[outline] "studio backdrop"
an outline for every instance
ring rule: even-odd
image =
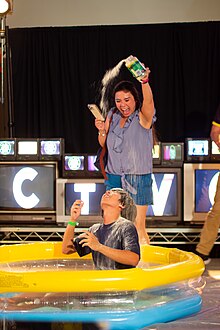
[[[12,82],[13,86],[14,130],[14,137],[64,137],[66,152],[95,152],[98,146],[97,137],[97,131],[94,124],[94,119],[87,107],[88,103],[100,103],[100,84],[104,73],[131,54],[136,56],[151,70],[150,81],[154,96],[157,119],[156,127],[161,141],[184,141],[185,137],[205,137],[209,135],[212,119],[220,99],[220,22],[200,22],[198,23],[178,23],[135,25],[68,27],[54,27],[18,28],[9,30],[9,45],[11,49]],[[140,90],[140,85],[123,66],[118,79],[129,79],[135,83]]]

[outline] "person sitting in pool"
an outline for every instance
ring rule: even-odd
[[[71,220],[68,224],[63,238],[62,247],[62,252],[65,254],[70,254],[76,252],[81,256],[92,253],[93,261],[96,269],[123,269],[136,267],[140,259],[140,249],[137,231],[135,226],[132,221],[134,221],[136,216],[136,207],[133,200],[127,192],[122,189],[114,188],[104,193],[101,199],[101,206],[103,213],[103,223],[95,224],[74,239],[74,234],[76,221],[80,215],[83,204],[83,200],[76,200],[71,207]]]

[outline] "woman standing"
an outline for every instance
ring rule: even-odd
[[[115,107],[109,111],[105,122],[95,119],[95,125],[99,132],[98,139],[101,146],[106,143],[108,151],[108,161],[105,169],[108,180],[105,181],[106,191],[114,188],[121,187],[130,193],[137,206],[137,215],[135,223],[138,232],[140,244],[149,244],[149,238],[146,229],[146,216],[148,205],[153,204],[152,191],[152,157],[153,139],[152,126],[156,119],[154,115],[155,111],[152,91],[149,82],[149,76],[150,70],[146,67],[146,71],[140,82],[142,86],[142,91],[143,101],[141,105],[139,95],[133,83],[126,81],[122,81],[115,86],[113,93]]]

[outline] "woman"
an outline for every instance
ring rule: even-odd
[[[105,169],[108,178],[105,182],[107,190],[118,187],[121,187],[130,193],[137,206],[137,216],[135,222],[139,237],[140,244],[149,244],[149,238],[145,227],[147,208],[153,203],[152,192],[152,180],[151,176],[152,170],[152,153],[153,141],[152,126],[155,121],[155,112],[152,92],[148,78],[150,71],[148,67],[144,76],[141,81],[142,87],[143,101],[140,105],[139,95],[134,85],[128,81],[122,81],[116,85],[113,94],[115,107],[109,111],[105,122],[95,119],[95,125],[99,132],[98,139],[101,146],[106,143],[108,151],[108,161]]]

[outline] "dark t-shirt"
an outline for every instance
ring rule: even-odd
[[[108,246],[115,249],[126,250],[132,251],[140,256],[140,248],[138,240],[138,236],[136,228],[132,222],[121,217],[116,221],[108,225],[102,224],[96,224],[89,228],[89,231],[93,233],[98,239],[101,244]],[[107,257],[100,252],[94,251],[87,247],[81,248],[83,247],[79,244],[79,240],[77,237],[74,241],[75,247],[79,255],[82,256],[92,252],[93,260],[96,269],[106,270],[113,269],[120,269],[135,268],[132,266],[119,263]]]

